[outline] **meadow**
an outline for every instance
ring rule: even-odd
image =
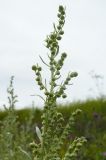
[[[82,110],[82,114],[78,116],[72,129],[72,133],[70,133],[67,137],[66,141],[71,141],[77,136],[83,136],[87,138],[87,142],[85,146],[84,146],[79,154],[77,159],[82,160],[105,160],[106,158],[106,99],[99,98],[97,99],[90,99],[83,102],[78,101],[67,105],[58,105],[58,109],[64,116],[65,120],[65,124],[66,124],[70,115],[76,108],[80,108]],[[0,152],[0,159],[2,160],[6,160],[15,159],[13,160],[29,159],[27,156],[25,150],[30,156],[31,154],[31,150],[29,146],[29,145],[35,138],[38,142],[39,141],[37,137],[35,128],[36,124],[40,129],[42,124],[41,121],[41,117],[43,110],[33,106],[28,108],[26,108],[18,110],[9,110],[1,111],[0,114],[0,145],[1,143]]]

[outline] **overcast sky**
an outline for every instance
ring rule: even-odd
[[[33,97],[29,95],[38,94],[42,95],[38,87],[35,82],[34,78],[34,74],[31,68],[32,65],[38,63],[44,68],[43,77],[48,77],[48,72],[46,67],[42,63],[39,58],[39,54],[46,60],[48,51],[44,45],[44,41],[46,37],[53,29],[53,22],[57,22],[57,11],[60,4],[66,6],[66,21],[64,29],[65,33],[61,42],[60,43],[60,52],[67,52],[68,56],[65,62],[64,66],[62,70],[63,78],[64,79],[69,71],[76,71],[80,74],[77,79],[73,80],[73,85],[69,87],[67,91],[68,95],[68,98],[60,102],[71,102],[74,100],[85,99],[89,97],[94,97],[98,95],[98,92],[95,84],[89,73],[93,70],[97,74],[104,76],[103,82],[103,86],[100,86],[103,93],[106,94],[106,41],[106,0],[52,0],[54,1],[46,0],[6,0],[0,0],[0,104],[7,102],[7,98],[6,89],[9,84],[9,80],[11,75],[15,75],[14,84],[15,92],[18,96],[18,101],[17,106],[22,107],[27,106],[34,101],[36,105],[43,105],[43,102],[37,97]]]

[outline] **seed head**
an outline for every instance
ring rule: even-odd
[[[40,82],[40,78],[38,77],[37,76],[36,81]]]
[[[61,40],[61,36],[59,36],[58,35],[57,40]]]
[[[66,19],[65,18],[63,15],[59,18],[62,20]]]
[[[67,54],[66,53],[62,53],[62,57],[65,58],[67,57]]]
[[[79,76],[78,75],[78,73],[76,72],[72,72],[70,75],[71,78]]]
[[[59,34],[62,35],[64,34],[64,31],[60,31]]]
[[[64,94],[63,93],[62,98],[66,98],[67,96],[68,95]]]
[[[59,22],[60,25],[63,25],[64,23],[63,19],[62,21],[61,19]]]
[[[60,30],[61,30],[61,25],[57,26],[57,29]]]
[[[59,12],[63,12],[64,10],[64,8],[61,4],[59,7]]]
[[[38,71],[41,71],[43,69],[40,67],[38,67]]]
[[[37,68],[34,64],[32,67],[32,70],[36,71],[37,69]]]

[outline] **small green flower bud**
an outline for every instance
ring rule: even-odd
[[[57,47],[57,42],[55,42],[51,45],[53,45],[53,47]]]
[[[60,25],[63,25],[64,23],[63,19],[62,21],[61,19],[59,22]]]
[[[65,84],[66,85],[68,85],[69,80],[68,82],[66,79]]]
[[[36,155],[37,153],[38,155],[38,150],[36,149],[35,149],[31,152]],[[34,160],[36,160],[35,157]]]
[[[73,157],[77,157],[77,155],[74,151],[73,153],[71,153],[69,157],[72,158]]]
[[[82,147],[82,143],[80,142],[79,142],[75,145],[79,148]]]
[[[42,86],[42,82],[40,81],[38,81],[38,85],[41,86]]]
[[[52,57],[50,57],[50,61],[53,61],[55,59]]]
[[[44,113],[42,116],[41,114],[41,119],[44,119],[45,117]]]
[[[50,38],[53,40],[56,38],[56,34],[51,34]]]
[[[65,58],[67,57],[67,54],[66,53],[62,53],[62,57]]]
[[[56,48],[52,46],[50,49],[52,53],[53,52],[54,55],[56,52]]]
[[[78,73],[76,72],[72,72],[70,75],[71,78],[79,76],[78,75]]]
[[[37,148],[38,146],[34,141],[33,142],[29,144],[31,148]]]
[[[51,40],[50,39],[48,43],[51,44],[54,42]]]
[[[58,118],[62,117],[62,113],[57,113],[57,116]]]
[[[36,72],[36,75],[39,76],[41,74],[38,72]]]
[[[67,76],[66,81],[70,81],[71,79],[72,78],[68,77]]]
[[[58,124],[58,127],[60,129],[62,128],[62,124],[60,123]],[[63,122],[64,120],[63,118],[61,118],[62,121],[61,122]],[[60,119],[59,120],[60,120]],[[60,122],[60,121],[59,121]]]
[[[53,93],[49,93],[49,96],[52,97],[53,97]]]
[[[56,67],[57,63],[54,59],[53,63]]]
[[[42,125],[45,125],[47,123],[44,121],[42,121]]]
[[[59,34],[62,35],[64,34],[64,31],[60,31]]]
[[[53,55],[55,55],[55,50],[50,53]]]
[[[52,78],[52,81],[55,81],[56,79],[57,78]]]
[[[38,71],[41,71],[43,69],[40,67],[38,67]]]
[[[48,48],[51,46],[48,44],[45,46]]]
[[[63,15],[59,18],[62,20],[66,19],[65,18]]]
[[[62,11],[61,14],[64,15],[65,15],[65,11]]]
[[[64,10],[64,8],[61,4],[59,7],[59,12],[65,11]]]
[[[78,153],[79,149],[77,148],[75,148],[75,152]]]
[[[61,60],[58,61],[58,62],[61,67],[63,65],[63,61]]]
[[[60,72],[58,71],[56,71],[56,75],[60,75]]]
[[[61,94],[60,93],[56,93],[56,97],[59,97],[57,98],[61,97]]]
[[[49,61],[51,62],[48,64],[53,65],[54,64],[53,61]]]
[[[64,86],[62,86],[62,89],[65,90],[67,88]]]
[[[59,122],[63,122],[64,120],[64,118],[62,116],[59,120]]]
[[[74,112],[73,111],[72,116],[76,116],[76,112]]]
[[[83,111],[79,109],[78,109],[74,112],[76,112],[76,114],[79,114]]]
[[[60,30],[61,30],[61,25],[57,26],[57,29]]]
[[[57,67],[57,70],[60,70],[61,68],[61,66],[59,64]]]
[[[61,36],[59,36],[58,35],[57,40],[61,40]]]
[[[45,95],[49,95],[49,91],[48,93],[46,90]]]
[[[53,83],[53,86],[56,87],[58,85],[55,83]]]
[[[40,90],[43,90],[44,88],[44,86],[42,86],[41,85]]]
[[[46,43],[50,42],[49,41],[48,36],[45,40]]]
[[[61,16],[61,14],[56,15],[60,18]]]
[[[37,68],[34,64],[32,67],[32,70],[36,71],[37,69]]]
[[[55,70],[54,67],[50,67],[50,70],[53,71]]]
[[[64,94],[64,92],[62,88],[60,90],[60,94]]]
[[[87,141],[88,140],[84,137],[81,137],[81,141],[82,143],[86,143]]]
[[[64,94],[63,93],[62,98],[66,98],[67,96],[68,95]]]
[[[38,78],[37,76],[36,81],[38,81],[39,83],[40,80],[39,76]]]
[[[55,49],[52,45],[50,49],[52,51],[54,51]]]

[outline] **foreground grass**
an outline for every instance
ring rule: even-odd
[[[62,113],[63,113],[65,119],[65,123],[67,123],[67,121],[71,113],[77,108],[81,109],[83,111],[82,114],[77,117],[74,127],[73,126],[72,131],[69,136],[68,134],[67,141],[71,141],[72,140],[77,136],[83,136],[87,138],[88,142],[86,145],[79,154],[79,160],[85,160],[83,159],[90,160],[102,160],[106,159],[105,152],[106,154],[106,99],[99,98],[101,99],[95,99],[97,100],[92,99],[82,102],[78,101],[78,102],[71,103],[67,105],[58,105],[58,110]],[[27,151],[30,155],[29,143],[34,139],[32,138],[37,139],[35,131],[35,127],[36,125],[40,127],[41,127],[41,117],[43,110],[42,110],[38,108],[29,108],[31,107],[23,109],[17,110],[15,110],[13,116],[11,113],[9,116],[8,111],[1,111],[0,114],[0,143],[3,147],[0,147],[0,156],[2,155],[3,157],[9,154],[7,151],[10,152],[9,151],[11,147],[11,153],[15,154],[15,158],[16,160],[26,158],[26,157],[25,153],[19,150],[18,151],[16,146],[17,146],[23,150]],[[7,131],[9,132],[7,133],[12,132],[12,138],[11,135],[6,135]],[[14,146],[16,147],[16,151],[15,148],[13,151]],[[9,120],[8,122],[6,121]],[[3,159],[4,160],[7,158]]]

